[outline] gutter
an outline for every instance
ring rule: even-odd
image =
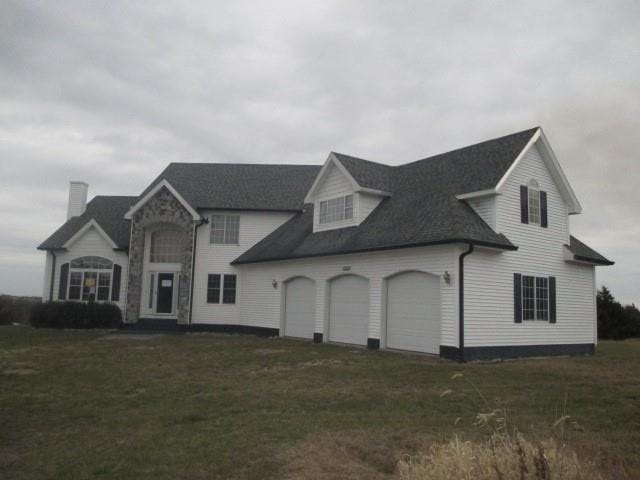
[[[49,250],[53,257],[51,275],[50,284],[49,301],[52,302],[53,300],[53,292],[55,275],[56,265],[56,258],[57,258],[53,249]]]
[[[205,217],[201,217],[201,220],[194,224],[194,235],[192,253],[191,277],[190,281],[189,304],[189,309],[188,324],[191,325],[192,321],[193,292],[194,288],[195,270],[196,251],[197,245],[197,234],[198,228],[205,224],[209,223],[209,219]]]
[[[474,240],[467,238],[452,238],[452,239],[423,242],[408,244],[364,248],[347,250],[335,252],[326,252],[302,255],[288,255],[263,259],[251,260],[234,260],[229,264],[234,265],[250,264],[290,260],[296,260],[300,259],[361,253],[418,247],[440,245],[445,245],[457,243],[461,243],[470,244],[507,251],[514,251],[518,250],[518,246],[512,245],[500,244],[488,241]]]
[[[464,258],[474,251],[474,244],[470,241],[468,244],[468,249],[459,255],[459,306],[458,304],[459,312],[459,362],[465,362],[464,355]]]

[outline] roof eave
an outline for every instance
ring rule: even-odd
[[[277,261],[292,260],[320,257],[362,253],[398,249],[411,248],[462,243],[508,251],[513,251],[518,250],[517,246],[510,244],[501,244],[494,242],[476,240],[464,238],[449,239],[409,244],[384,246],[348,250],[340,252],[327,252],[296,256],[285,256],[256,260],[235,260],[230,263],[233,265],[237,265],[261,263]]]

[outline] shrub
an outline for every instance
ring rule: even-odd
[[[15,323],[27,323],[29,319],[29,314],[33,305],[41,302],[40,297],[24,297],[5,295],[0,295],[0,325]]]
[[[30,320],[31,325],[35,327],[62,328],[80,329],[97,328],[114,328],[118,327],[122,319],[122,315],[119,307],[115,304],[90,302],[86,303],[76,302],[47,302],[34,305],[31,311]]]

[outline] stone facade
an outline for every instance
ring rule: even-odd
[[[181,270],[179,274],[179,288],[177,306],[178,323],[187,325],[189,314],[189,297],[191,278],[193,249],[194,221],[193,217],[171,193],[168,189],[162,188],[143,206],[134,214],[131,223],[131,236],[129,256],[129,268],[126,319],[127,323],[136,323],[140,317],[140,309],[142,294],[144,259],[145,253],[145,238],[149,230],[166,227],[184,232],[181,263]]]

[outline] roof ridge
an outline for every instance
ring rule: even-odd
[[[280,163],[276,164],[268,163],[247,163],[233,162],[229,163],[223,162],[171,162],[167,165],[186,165],[209,166],[216,166],[220,165],[229,166],[249,166],[253,167],[258,166],[283,167],[321,167],[321,164],[290,164]]]
[[[403,164],[397,165],[397,167],[403,167],[415,164],[416,163],[432,159],[449,154],[471,148],[481,145],[501,140],[528,132],[532,133],[542,127],[537,126],[531,128],[508,134],[475,143],[436,154]]]

